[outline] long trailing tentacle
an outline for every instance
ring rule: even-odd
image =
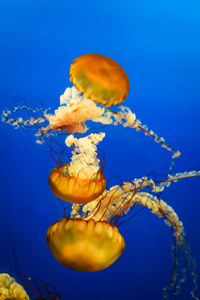
[[[24,105],[22,106],[17,106],[12,109],[4,110],[1,115],[1,117],[2,121],[12,126],[16,129],[23,128],[32,127],[40,124],[45,122],[47,120],[46,116],[49,109],[44,109],[43,107],[37,108],[32,108],[28,106]],[[14,116],[10,117],[10,115],[12,115],[20,111],[27,112],[29,112],[30,116],[29,117],[25,119],[22,117],[14,118]],[[35,116],[36,113],[41,113],[41,116]]]
[[[159,137],[154,131],[149,129],[146,125],[142,125],[141,121],[137,119],[134,118],[135,114],[133,114],[129,108],[124,106],[120,106],[120,110],[119,112],[115,112],[110,109],[107,110],[113,115],[117,122],[121,123],[124,127],[127,127],[134,128],[138,131],[141,130],[145,133],[144,134],[149,136],[153,138],[153,139],[156,143],[161,144],[162,147],[169,151],[173,152],[172,160],[173,159],[180,157],[181,153],[179,150],[177,150],[171,146],[167,143],[166,143],[164,138],[163,137]]]

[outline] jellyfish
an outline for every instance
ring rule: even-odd
[[[116,62],[112,59],[103,55],[95,54],[86,54],[79,57],[73,61],[70,67],[70,80],[78,90],[82,93],[85,98],[90,99],[97,103],[101,104],[106,107],[119,104],[123,102],[126,98],[128,94],[129,90],[129,81],[127,76],[125,72],[121,66]]]
[[[28,295],[22,285],[21,285],[12,277],[9,274],[5,273],[0,273],[0,299],[4,300],[4,299],[23,300],[28,300],[30,299]]]
[[[138,131],[142,130],[146,135],[152,138],[157,143],[172,153],[173,160],[181,155],[180,151],[170,146],[163,137],[159,137],[155,132],[142,123],[128,107],[120,106],[117,111],[111,110],[108,106],[120,104],[127,97],[129,90],[129,83],[126,73],[120,65],[112,59],[102,55],[96,54],[87,54],[79,57],[73,62],[70,68],[70,81],[74,84],[71,88],[67,87],[63,95],[60,96],[60,106],[52,113],[50,109],[41,107],[32,108],[27,105],[16,106],[11,109],[4,110],[1,116],[2,121],[12,126],[16,129],[23,128],[31,128],[36,129],[36,142],[41,144],[55,136],[79,133],[86,133],[89,129],[85,122],[90,121],[106,125],[112,125],[116,126],[120,124],[124,127],[134,128]],[[29,117],[24,113],[29,112]],[[19,117],[15,116],[19,113]]]
[[[76,219],[62,218],[61,220],[51,225],[47,232],[47,242],[50,249],[56,259],[63,265],[67,267],[78,271],[91,272],[102,270],[106,268],[112,264],[120,257],[124,250],[125,244],[124,238],[119,232],[116,226],[114,227],[107,222],[96,222],[92,219],[88,221]]]
[[[9,299],[16,300],[29,300],[30,298],[29,296],[22,285],[17,282],[14,277],[11,276],[7,273],[0,273],[0,299],[3,300]],[[43,282],[44,281],[34,279],[34,278],[29,277],[27,278],[23,278],[23,283],[26,287],[26,289],[30,291],[29,292],[33,294],[37,294],[40,298],[34,298],[34,300],[41,299],[52,299],[62,300],[62,297],[57,293],[56,289],[53,285]]]
[[[47,229],[47,242],[51,252],[59,262],[68,268],[80,271],[90,272],[99,271],[108,267],[114,263],[123,253],[125,246],[125,240],[118,230],[118,225],[120,218],[126,215],[133,208],[137,206],[146,207],[154,214],[160,218],[164,218],[166,224],[173,228],[175,241],[174,248],[174,266],[172,276],[170,283],[164,290],[164,299],[167,299],[169,290],[175,288],[174,294],[179,293],[187,278],[187,263],[183,271],[183,276],[177,283],[178,275],[177,264],[178,266],[177,255],[178,246],[180,247],[183,255],[183,260],[188,259],[192,265],[193,287],[192,293],[193,297],[197,300],[196,291],[197,288],[195,270],[195,266],[189,246],[186,241],[183,224],[176,213],[171,206],[156,196],[156,194],[160,193],[172,183],[184,178],[200,176],[200,171],[192,171],[190,172],[178,173],[173,176],[169,175],[164,181],[156,182],[150,178],[145,177],[126,182],[120,185],[116,185],[103,192],[103,194],[93,201],[84,205],[77,204],[73,204],[69,218],[64,216],[61,220],[54,223]],[[147,192],[145,188],[151,188],[151,193]]]
[[[65,142],[68,147],[73,146],[72,158],[70,163],[61,165],[56,167],[52,169],[49,175],[49,185],[53,193],[60,199],[70,202],[84,204],[91,201],[95,199],[102,194],[106,187],[106,180],[103,174],[103,168],[100,167],[100,159],[97,158],[97,149],[96,145],[104,138],[105,134],[103,133],[97,134],[93,133],[88,136],[78,139],[71,135],[67,137]]]

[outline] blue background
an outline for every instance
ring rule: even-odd
[[[165,0],[81,1],[48,1],[0,0],[0,25],[1,37],[0,58],[1,62],[0,87],[0,110],[12,104],[12,96],[21,96],[29,103],[33,97],[38,97],[45,106],[55,109],[59,103],[59,97],[70,84],[69,79],[69,66],[76,57],[86,53],[99,53],[110,57],[120,63],[127,73],[130,83],[130,92],[124,104],[130,107],[141,121],[166,139],[168,143],[181,151],[183,156],[177,160],[175,172],[199,169],[200,131],[200,2],[193,0]],[[133,299],[137,300],[162,298],[162,289],[169,281],[172,268],[171,245],[171,232],[164,222],[145,210],[133,219],[121,226],[120,230],[126,241],[126,250],[118,261],[106,270],[95,273],[81,273],[64,268],[53,258],[46,244],[46,231],[50,224],[62,217],[62,208],[50,190],[48,184],[48,173],[55,165],[49,154],[32,145],[33,139],[22,130],[17,132],[8,126],[0,124],[1,142],[0,153],[1,157],[0,242],[0,268],[2,272],[8,268],[8,230],[10,229],[20,268],[31,276],[51,283],[56,286],[63,299],[84,300]],[[171,154],[140,132],[129,129],[109,127],[105,128],[107,136],[100,146],[105,153],[105,175],[108,179],[113,174],[119,175],[123,181],[143,176],[153,170],[159,173],[167,173],[169,167]],[[168,192],[163,194],[163,199],[173,206],[183,222],[198,270],[200,270],[200,203],[200,179],[195,178],[181,181],[173,185]],[[189,299],[191,284],[190,279],[178,299]]]

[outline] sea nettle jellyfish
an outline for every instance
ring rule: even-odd
[[[102,55],[96,54],[86,54],[75,59],[70,68],[70,79],[74,86],[65,90],[64,94],[60,96],[60,106],[51,114],[50,110],[42,107],[36,108],[32,108],[26,105],[19,106],[3,111],[2,116],[2,121],[7,123],[16,129],[21,128],[33,128],[37,130],[36,136],[38,143],[42,143],[48,139],[61,134],[78,133],[84,133],[89,129],[85,123],[89,120],[95,122],[108,125],[116,125],[120,124],[125,127],[133,128],[137,130],[142,130],[147,135],[153,138],[155,142],[160,144],[169,151],[172,151],[173,155],[172,158],[180,157],[180,152],[167,144],[162,136],[160,137],[137,119],[135,114],[128,107],[120,106],[117,112],[107,108],[112,105],[117,105],[124,101],[128,94],[129,90],[129,84],[127,75],[121,66],[112,59]],[[29,118],[25,113],[29,112]],[[18,117],[14,117],[17,113]]]
[[[0,299],[5,300],[5,299],[20,300],[28,300],[30,299],[28,295],[22,285],[21,285],[12,277],[9,274],[5,273],[0,273]]]

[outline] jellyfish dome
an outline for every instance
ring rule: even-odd
[[[30,299],[28,295],[22,285],[21,285],[12,277],[9,274],[5,273],[1,273],[0,276],[0,299],[3,300],[7,299],[18,300],[28,300]]]
[[[96,54],[86,54],[79,57],[72,62],[70,69],[70,80],[78,90],[82,93],[85,98],[90,99],[97,103],[101,104],[107,107],[119,104],[123,102],[126,98],[128,94],[129,90],[129,81],[127,76],[125,72],[121,66],[116,62],[112,59],[102,55]]]
[[[106,180],[102,173],[102,171],[100,170],[90,178],[83,178],[69,175],[69,166],[67,163],[66,165],[58,167],[53,168],[50,173],[49,178],[49,185],[51,189],[55,196],[67,202],[83,204],[87,203],[95,199],[102,194],[106,187]]]
[[[75,138],[72,134],[67,137],[65,142],[68,147],[73,147],[71,162],[62,166],[58,166],[52,169],[49,175],[49,185],[53,193],[59,198],[66,201],[74,203],[84,204],[92,201],[102,194],[106,187],[106,180],[103,175],[103,171],[100,165],[101,161],[97,157],[97,144],[104,138],[105,134],[103,132],[98,134],[91,134],[88,136],[81,138]]]
[[[106,268],[115,262],[120,257],[124,250],[125,246],[125,242],[123,237],[119,232],[116,226],[112,226],[107,222],[96,222],[92,219],[88,221],[71,219],[65,217],[59,221],[52,224],[47,231],[47,242],[50,249],[55,258],[63,265],[73,270],[89,272],[99,271]]]

